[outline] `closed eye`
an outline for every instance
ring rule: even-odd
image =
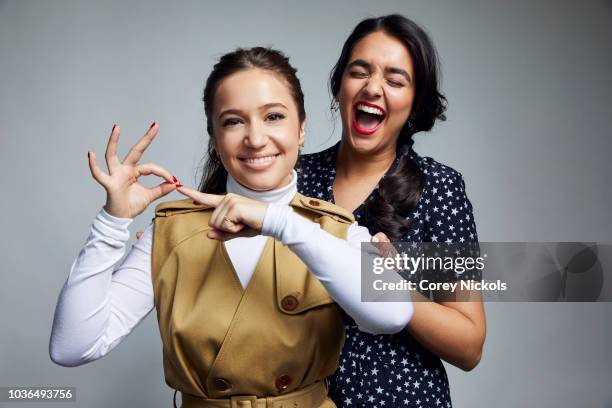
[[[401,87],[405,85],[401,82],[401,81],[393,79],[387,79],[387,83],[394,87]]]
[[[364,72],[354,71],[350,71],[349,74],[351,77],[359,79],[365,78],[369,75],[368,74]]]

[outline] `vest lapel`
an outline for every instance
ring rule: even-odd
[[[334,302],[322,284],[310,273],[305,265],[288,247],[277,241],[274,242],[275,258],[275,269],[277,301],[279,309],[289,314],[296,314],[313,307]]]

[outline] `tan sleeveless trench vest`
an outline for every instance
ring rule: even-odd
[[[269,237],[255,271],[247,287],[243,289],[223,243],[206,237],[211,211],[186,199],[161,203],[156,207],[152,254],[152,277],[155,304],[163,347],[163,361],[166,384],[182,393],[201,398],[229,398],[234,395],[277,396],[297,390],[324,379],[336,370],[344,337],[344,327],[340,310],[321,283],[310,273],[299,258],[278,241]],[[354,219],[351,213],[335,205],[296,194],[290,204],[298,214],[320,224],[323,229],[340,238],[346,239],[348,228]]]

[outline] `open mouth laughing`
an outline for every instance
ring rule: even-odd
[[[385,110],[380,106],[364,101],[358,101],[353,108],[353,127],[359,134],[366,135],[372,135],[380,127],[386,116]]]

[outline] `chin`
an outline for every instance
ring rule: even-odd
[[[379,138],[374,135],[364,136],[353,130],[351,130],[350,139],[350,143],[355,151],[362,153],[366,153],[375,150],[380,144]]]
[[[239,183],[248,188],[255,191],[267,191],[275,189],[282,183],[282,179],[280,179],[271,175],[261,174],[250,174],[245,176],[244,176],[237,180]]]

